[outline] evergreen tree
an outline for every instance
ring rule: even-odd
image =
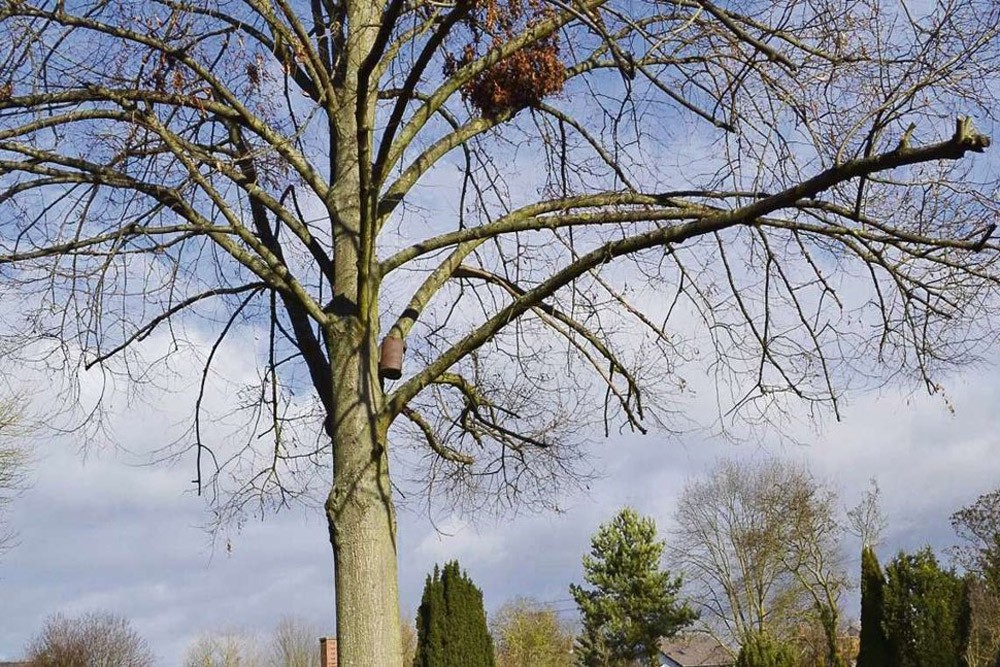
[[[618,662],[612,655],[602,632],[600,624],[585,619],[583,625],[583,631],[576,641],[575,660],[578,667],[613,667]]]
[[[416,615],[417,647],[413,667],[426,667],[444,664],[444,654],[443,643],[444,633],[443,624],[445,616],[443,590],[440,579],[440,570],[436,564],[432,575],[426,578],[422,599]]]
[[[885,579],[876,555],[871,547],[865,546],[862,553],[861,592],[861,619],[860,648],[857,660],[857,667],[880,667],[891,664],[892,651],[883,626]]]
[[[766,633],[757,633],[750,636],[741,648],[735,667],[796,667],[798,661],[794,650],[789,646],[776,640]]]
[[[578,663],[587,667],[599,667],[625,661],[640,661],[644,664],[656,664],[659,638],[672,636],[697,618],[697,614],[677,599],[682,580],[659,568],[665,543],[656,539],[655,521],[642,517],[631,508],[623,508],[611,522],[602,525],[592,539],[590,554],[583,558],[586,582],[594,588],[587,589],[571,584],[570,591],[581,612],[584,632],[578,646]]]
[[[487,628],[482,593],[461,569],[457,561],[452,561],[440,569],[436,565],[433,574],[427,578],[416,620],[417,632],[417,647],[413,667],[494,667],[493,643]]]
[[[969,657],[970,642],[973,630],[973,613],[971,595],[971,589],[974,580],[969,574],[962,579],[959,597],[957,625],[956,629],[959,648],[959,667],[969,667],[970,662]]]
[[[897,667],[960,667],[964,661],[961,627],[963,584],[953,571],[941,569],[931,549],[927,548],[914,554],[901,553],[887,566],[883,600],[884,608],[883,622],[886,634],[893,648],[892,660],[888,663]]]

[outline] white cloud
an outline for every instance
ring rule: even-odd
[[[208,519],[205,502],[191,493],[191,460],[172,467],[135,467],[136,457],[169,439],[184,426],[189,406],[172,401],[118,410],[109,424],[131,453],[98,448],[82,463],[73,437],[38,442],[33,487],[16,502],[12,518],[20,534],[20,546],[0,560],[0,591],[7,615],[0,631],[0,658],[15,658],[47,614],[105,607],[128,615],[167,664],[177,664],[186,645],[205,630],[239,627],[264,635],[282,613],[297,614],[325,627],[333,626],[332,560],[322,515],[302,509],[248,524],[232,538],[233,552],[226,551],[224,535],[214,549],[202,526]],[[630,504],[655,517],[665,535],[675,500],[687,479],[706,470],[721,456],[754,457],[768,452],[803,461],[841,490],[845,505],[852,504],[871,476],[878,477],[891,523],[885,542],[886,554],[930,543],[940,549],[952,541],[947,515],[1000,481],[998,450],[1000,379],[985,372],[957,376],[948,384],[954,415],[940,398],[892,392],[855,396],[841,423],[827,423],[815,434],[803,426],[792,434],[810,446],[734,446],[721,439],[701,436],[614,436],[591,446],[598,468],[606,474],[585,492],[565,500],[563,513],[519,516],[475,523],[448,517],[438,534],[421,513],[400,512],[400,579],[404,611],[411,614],[418,604],[424,578],[435,563],[457,558],[483,590],[490,609],[515,596],[533,596],[569,612],[567,585],[581,578],[580,561],[598,524],[608,519],[620,505]],[[234,376],[242,373],[239,357],[222,359]],[[701,394],[691,408],[711,413],[712,407]]]
[[[441,564],[447,561],[457,559],[463,562],[473,561],[482,565],[494,564],[502,561],[509,556],[505,548],[503,536],[497,531],[477,530],[470,522],[454,517],[449,517],[437,525],[438,532],[428,532],[419,543],[415,551],[417,556],[429,561]]]
[[[282,614],[296,614],[329,629],[333,624],[333,572],[325,523],[319,511],[297,510],[247,524],[231,537],[232,553],[225,548],[226,534],[214,545],[202,526],[209,521],[205,500],[193,495],[191,456],[172,466],[136,466],[155,449],[178,438],[190,425],[192,376],[197,377],[198,354],[178,357],[163,382],[180,394],[142,393],[119,383],[108,388],[110,439],[122,449],[91,444],[84,462],[76,435],[30,441],[35,453],[34,485],[13,506],[14,527],[20,531],[20,546],[0,560],[0,598],[4,599],[5,622],[0,631],[0,658],[15,658],[47,614],[105,608],[127,614],[167,664],[177,664],[187,644],[206,630],[240,627],[264,635]],[[998,484],[1000,473],[998,451],[1000,379],[985,371],[957,375],[947,384],[953,415],[942,398],[894,391],[856,395],[844,411],[844,421],[823,423],[818,429],[793,423],[791,435],[808,445],[737,446],[697,431],[683,436],[618,434],[590,446],[595,467],[605,475],[583,492],[560,503],[564,512],[474,521],[446,518],[438,534],[424,515],[412,510],[400,511],[399,557],[402,606],[407,614],[417,608],[424,579],[434,564],[457,558],[483,590],[490,609],[515,596],[533,596],[569,612],[567,585],[582,576],[580,560],[596,527],[625,503],[655,517],[664,535],[669,528],[674,503],[686,480],[707,470],[721,456],[748,458],[770,453],[802,461],[841,490],[845,505],[853,504],[871,476],[878,478],[891,524],[884,543],[887,554],[929,543],[940,549],[952,541],[947,515]],[[219,374],[237,383],[254,381],[257,372],[238,343],[219,350]],[[717,415],[710,391],[699,387],[682,404],[697,423]],[[214,378],[208,408],[213,414],[226,415],[234,385]],[[221,442],[232,428],[209,423],[210,436]],[[84,398],[96,391],[95,376],[87,375],[82,388]],[[167,344],[166,338],[152,341],[153,349]]]

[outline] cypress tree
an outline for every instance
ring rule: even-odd
[[[436,564],[432,575],[427,576],[420,606],[417,611],[416,624],[418,638],[413,667],[428,667],[444,664],[444,623],[445,617],[444,592],[439,569]]]
[[[418,638],[414,667],[494,667],[493,644],[487,629],[482,593],[461,569],[457,561],[451,561],[440,570],[436,565],[432,576],[428,576],[416,621]]]
[[[880,667],[891,664],[892,651],[883,625],[884,607],[884,592],[885,580],[876,555],[871,547],[865,546],[862,553],[861,596],[861,619],[860,648],[857,660],[857,667]]]

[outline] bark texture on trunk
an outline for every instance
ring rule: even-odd
[[[335,377],[334,413],[331,422],[334,447],[334,482],[327,503],[326,510],[334,556],[339,664],[354,667],[387,667],[402,665],[398,601],[396,535],[395,513],[391,494],[384,426],[378,420],[379,395],[374,373],[373,345],[358,340],[359,346],[344,344],[334,346],[339,352],[331,355]]]
[[[375,234],[370,202],[374,200],[370,178],[370,147],[375,97],[360,78],[379,31],[384,3],[380,0],[348,1],[344,75],[337,88],[335,105],[330,109],[331,133],[331,190],[328,205],[334,249],[334,285],[326,340],[331,367],[332,389],[327,426],[333,445],[333,479],[326,510],[334,556],[339,664],[345,667],[397,667],[402,664],[397,573],[396,526],[389,473],[382,388],[378,378],[378,274],[374,250]]]

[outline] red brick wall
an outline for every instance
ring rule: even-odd
[[[324,637],[320,639],[321,663],[321,667],[338,667],[337,648],[337,642],[336,638],[330,638]]]

